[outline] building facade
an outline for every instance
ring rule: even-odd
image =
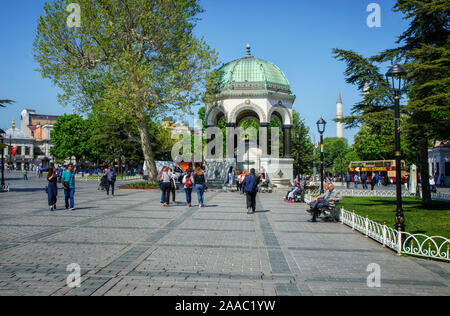
[[[444,142],[436,142],[435,146],[429,150],[428,156],[429,162],[429,173],[433,176],[438,179],[444,174],[445,184],[448,188],[450,185],[450,141],[446,141]]]
[[[21,130],[27,135],[34,139],[35,151],[35,164],[41,165],[46,169],[50,163],[54,161],[53,157],[51,155],[51,150],[53,147],[51,141],[51,133],[54,124],[58,120],[59,116],[54,115],[38,114],[32,109],[23,109],[21,113]]]
[[[12,166],[18,170],[29,169],[32,164],[34,164],[35,159],[34,146],[35,148],[34,139],[26,134],[15,126],[14,120],[11,128],[5,131],[4,142],[8,147],[4,148],[4,157],[5,165]]]

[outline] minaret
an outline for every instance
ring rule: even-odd
[[[337,102],[337,106],[336,119],[338,119],[338,120],[343,118],[343,109],[341,95],[340,91],[339,90]],[[339,138],[343,138],[343,122],[337,122],[337,137]]]

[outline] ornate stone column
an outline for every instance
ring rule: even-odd
[[[227,123],[226,126],[226,149],[227,151],[226,158],[230,159],[234,159],[235,158],[234,153],[235,148],[234,147],[234,139],[236,123]]]
[[[283,126],[284,136],[284,158],[292,158],[291,153],[291,135],[292,125],[285,125]]]
[[[260,147],[262,152],[262,157],[267,157],[268,153],[268,129],[270,125],[269,123],[260,123],[259,138],[260,139],[259,144]]]

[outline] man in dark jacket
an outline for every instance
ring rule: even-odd
[[[366,173],[363,173],[361,176],[361,180],[363,188],[364,189],[368,189],[367,184],[367,177]]]
[[[347,190],[348,189],[350,188],[351,176],[348,172],[345,178],[347,186]]]
[[[252,168],[249,175],[245,178],[242,184],[247,197],[247,214],[251,214],[255,212],[256,208],[256,197],[258,189],[258,185],[260,180],[255,174],[255,170],[256,169]]]

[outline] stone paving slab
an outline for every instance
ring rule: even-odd
[[[338,223],[309,223],[305,205],[284,203],[281,193],[259,194],[257,200],[257,213],[246,215],[245,197],[235,193],[206,192],[206,208],[198,209],[194,193],[194,207],[187,208],[182,190],[176,195],[180,203],[164,208],[159,204],[160,191],[131,191],[117,190],[115,197],[107,197],[105,193],[97,190],[96,182],[78,182],[75,198],[77,210],[72,212],[61,209],[63,195],[60,190],[59,211],[50,214],[47,208],[43,180],[33,179],[28,182],[11,179],[12,192],[0,195],[0,295],[95,295],[153,295],[185,295],[189,296],[206,295],[222,296],[241,295],[257,296],[344,295],[450,295],[450,268],[448,263],[398,256],[392,251]],[[81,288],[70,289],[65,281],[70,273],[65,269],[74,262],[81,267]],[[372,263],[379,264],[381,271],[381,288],[367,287],[367,266]]]

